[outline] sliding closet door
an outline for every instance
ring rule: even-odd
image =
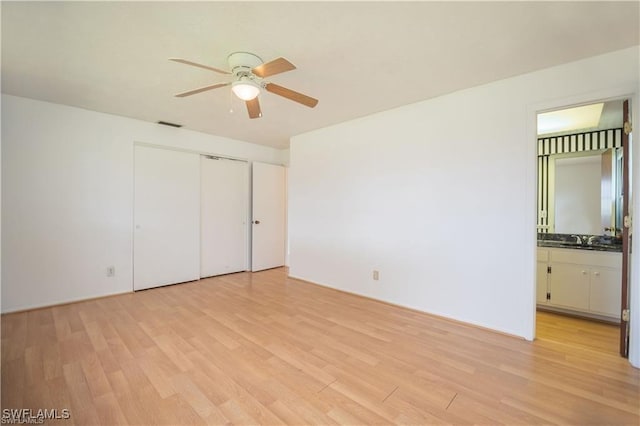
[[[252,170],[252,208],[253,212],[252,241],[252,271],[256,271],[283,266],[285,261],[286,205],[286,193],[285,168],[281,166],[254,162]]]
[[[200,155],[141,146],[135,146],[134,221],[134,290],[138,290],[165,285],[195,280],[199,279],[200,213]]]
[[[207,277],[247,270],[247,209],[249,191],[248,180],[248,164],[244,162],[205,156],[201,156],[201,256],[200,277]]]

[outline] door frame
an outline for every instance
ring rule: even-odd
[[[531,332],[530,336],[526,336],[529,341],[535,339],[536,333],[536,270],[537,232],[535,224],[537,219],[537,143],[537,115],[540,113],[610,100],[629,99],[631,103],[630,122],[636,125],[636,135],[640,124],[640,99],[637,85],[627,85],[625,86],[614,86],[601,90],[569,97],[553,99],[530,104],[526,107],[526,149],[527,161],[526,178],[528,211],[527,222],[531,224],[529,237],[531,246],[528,247],[529,263],[527,270],[531,273],[529,277],[525,277],[525,282],[530,283],[531,320],[530,325]],[[629,261],[632,266],[629,281],[629,290],[630,294],[629,303],[630,314],[629,325],[630,329],[629,362],[634,366],[640,369],[640,270],[632,265],[640,265],[640,242],[638,238],[632,241],[631,254]],[[630,164],[632,183],[631,188],[640,188],[640,147],[637,136],[631,143],[632,149],[635,153]],[[636,195],[632,200],[631,208],[640,215],[640,196]]]

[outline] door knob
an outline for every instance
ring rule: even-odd
[[[254,224],[260,224],[260,221],[258,220],[253,221]]]

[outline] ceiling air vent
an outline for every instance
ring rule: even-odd
[[[158,121],[157,123],[159,124],[168,126],[178,128],[182,127],[182,125],[169,122],[163,121]]]

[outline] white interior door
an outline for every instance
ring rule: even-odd
[[[135,146],[134,221],[134,290],[138,290],[199,279],[200,213],[200,155],[142,146]]]
[[[252,211],[253,215],[252,234],[252,271],[256,271],[283,266],[285,261],[286,204],[285,199],[285,168],[281,166],[254,162],[252,170]]]
[[[207,277],[247,270],[247,262],[248,180],[248,164],[245,162],[201,156],[201,254],[200,277]]]

